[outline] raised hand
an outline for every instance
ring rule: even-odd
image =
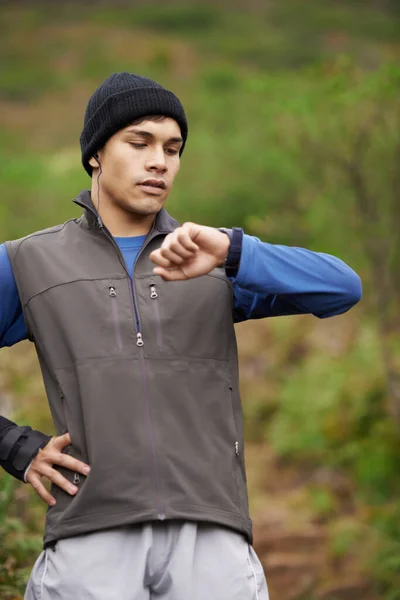
[[[165,280],[177,281],[197,277],[208,273],[223,263],[229,251],[230,240],[226,234],[214,228],[187,222],[166,236],[161,247],[151,253],[150,258],[157,266],[153,269],[154,273],[159,275]]]

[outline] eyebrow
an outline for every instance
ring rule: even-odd
[[[140,135],[147,138],[154,139],[155,137],[153,133],[144,130],[134,129],[136,128],[131,128],[126,130],[126,133],[135,133],[136,135]],[[171,137],[171,138],[166,141],[168,142],[183,142],[183,138],[181,137]]]

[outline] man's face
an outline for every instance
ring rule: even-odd
[[[98,153],[102,171],[99,180],[101,198],[105,200],[109,205],[117,210],[138,215],[145,216],[157,213],[163,206],[168,196],[180,167],[179,151],[183,142],[179,125],[171,117],[160,121],[145,120],[138,124],[128,126],[120,130],[112,136]],[[89,162],[94,169],[92,177],[97,180],[99,170],[97,162],[92,157]],[[151,181],[160,183],[163,187],[156,187]],[[144,186],[145,181],[150,183]]]

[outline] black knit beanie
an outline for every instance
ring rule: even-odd
[[[184,109],[179,99],[170,91],[148,78],[127,72],[113,73],[98,87],[89,100],[84,117],[84,126],[80,138],[82,154],[82,163],[88,174],[92,177],[92,168],[88,161],[106,142],[112,135],[138,118],[153,115],[163,115],[175,119],[180,126],[183,144],[180,150],[181,155],[185,145],[188,133],[188,126]]]

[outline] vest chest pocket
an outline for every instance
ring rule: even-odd
[[[159,276],[137,278],[135,283],[143,333],[145,355],[150,357],[155,355],[176,356],[222,360],[228,360],[228,348],[229,330],[233,327],[232,314],[232,291],[223,277],[205,276],[183,281],[165,281]]]
[[[156,284],[152,279],[148,285],[150,298],[151,302],[150,301],[151,306],[154,310],[154,314],[156,334],[156,339],[158,351],[162,354],[163,348],[163,338],[162,331],[160,310],[161,310],[159,297]]]
[[[55,286],[33,298],[29,303],[28,308],[31,320],[39,325],[40,329],[37,333],[41,346],[46,348],[53,369],[64,368],[88,359],[105,358],[125,352],[135,353],[137,349],[136,344],[136,325],[130,289],[129,280],[108,277],[107,279],[90,279],[68,282]]]
[[[120,320],[119,316],[118,305],[117,292],[115,288],[110,281],[108,286],[109,292],[111,313],[114,326],[115,334],[115,339],[116,345],[118,350],[122,351],[123,347],[120,325]]]

